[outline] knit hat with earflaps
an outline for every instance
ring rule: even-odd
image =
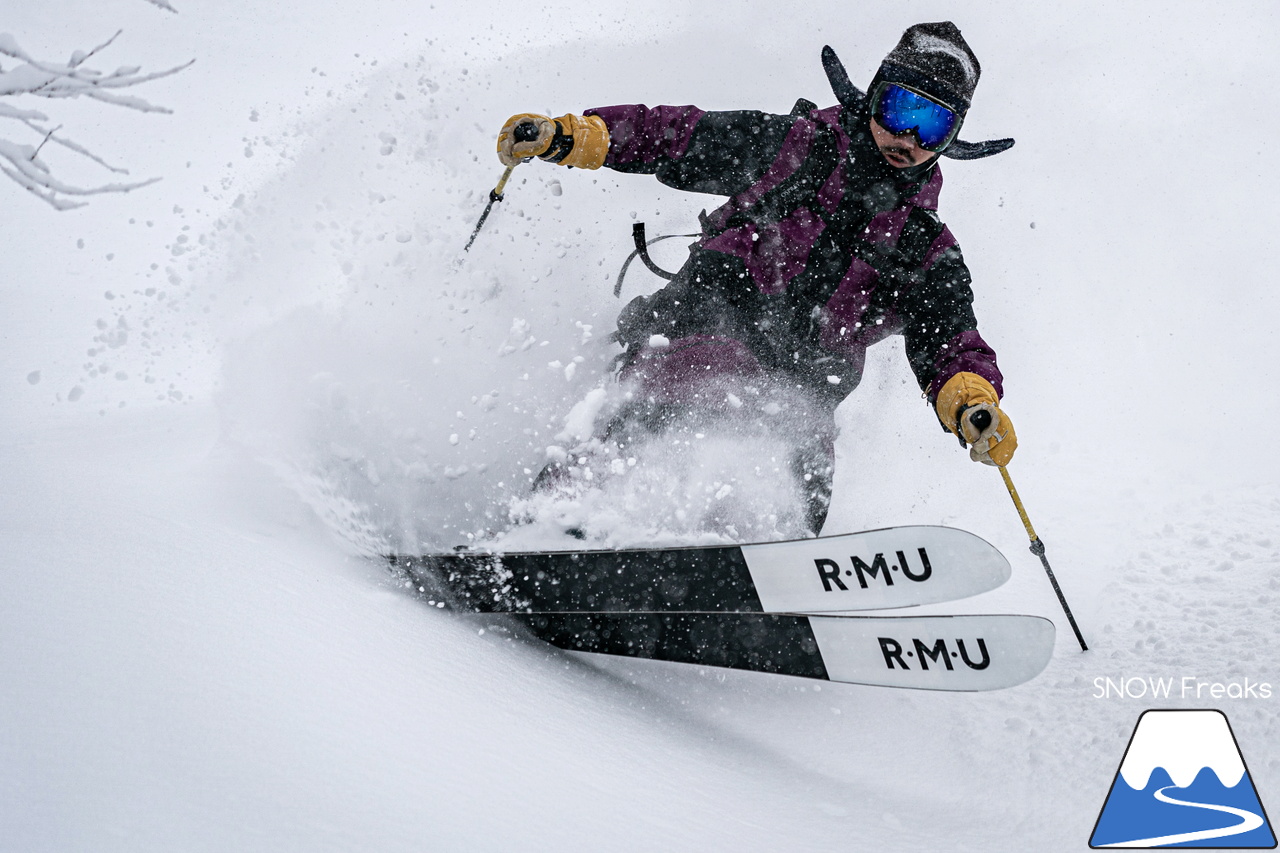
[[[959,29],[952,22],[915,24],[906,30],[898,44],[883,60],[871,88],[881,81],[899,83],[917,90],[962,113],[967,112],[980,75],[980,66],[977,58],[965,41]]]

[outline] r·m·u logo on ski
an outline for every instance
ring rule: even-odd
[[[913,670],[913,668],[903,656],[914,660],[918,669],[925,671],[929,670],[931,661],[935,668],[943,667],[947,670],[955,671],[955,661],[961,661],[971,670],[984,670],[990,666],[991,660],[985,639],[980,637],[975,640],[980,659],[975,661],[971,658],[969,649],[963,639],[954,639],[954,650],[948,647],[946,639],[936,639],[930,644],[918,638],[910,640],[911,648],[905,648],[903,643],[893,638],[879,637],[878,641],[887,669]]]
[[[848,591],[849,587],[841,577],[856,578],[858,585],[861,589],[869,589],[869,579],[880,578],[885,586],[892,586],[894,582],[892,572],[900,572],[908,579],[915,582],[926,582],[932,575],[932,569],[926,549],[921,546],[918,550],[921,569],[917,572],[912,569],[903,551],[896,551],[897,563],[890,567],[883,553],[877,553],[869,564],[858,556],[849,556],[849,567],[843,569],[835,559],[817,558],[814,562],[825,591],[830,592],[834,590]]]

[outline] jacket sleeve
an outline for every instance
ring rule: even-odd
[[[655,175],[659,181],[676,189],[730,196],[743,192],[768,171],[781,149],[796,118],[755,111],[707,112],[693,106],[665,106],[624,105],[589,109],[583,115],[597,115],[604,120],[610,132],[610,148],[604,165],[621,172]]]
[[[942,386],[958,372],[972,372],[992,383],[998,395],[1003,396],[1002,375],[997,365],[996,353],[977,331],[970,274],[959,248],[949,230],[945,228],[931,248],[918,283],[907,292],[897,306],[902,320],[907,355],[918,382],[932,404]]]

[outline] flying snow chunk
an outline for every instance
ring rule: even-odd
[[[664,348],[670,346],[670,341],[667,337],[660,334],[653,334],[648,341],[648,346],[651,348]]]
[[[556,436],[559,440],[567,442],[585,440],[593,434],[595,423],[607,400],[607,391],[601,387],[591,390],[583,399],[573,406],[564,419],[564,430]]]

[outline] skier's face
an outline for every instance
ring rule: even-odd
[[[875,119],[870,118],[870,127],[875,144],[888,163],[896,168],[906,168],[919,165],[934,157],[935,153],[921,148],[912,132],[908,131],[900,135],[895,135],[880,125]]]

